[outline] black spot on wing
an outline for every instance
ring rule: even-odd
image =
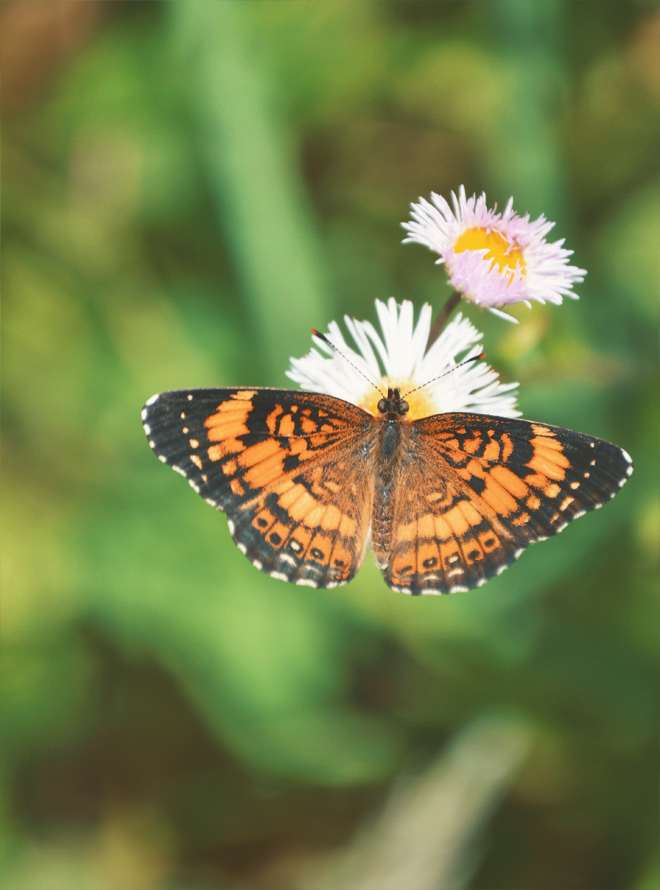
[[[480,478],[481,477],[473,476],[468,481],[469,485],[476,494],[481,494],[486,486],[485,480]]]

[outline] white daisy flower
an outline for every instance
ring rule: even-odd
[[[413,221],[402,224],[409,234],[403,241],[421,243],[440,255],[438,262],[444,264],[451,285],[466,298],[510,321],[516,320],[497,308],[508,304],[533,300],[561,304],[563,296],[577,297],[572,288],[574,283],[583,281],[587,271],[568,264],[568,258],[573,252],[562,247],[564,240],[548,243],[545,238],[555,224],[547,221],[543,215],[531,222],[528,214],[522,217],[513,211],[511,198],[502,214],[487,208],[485,193],[467,199],[462,185],[457,196],[451,192],[453,209],[442,196],[431,193],[432,203],[420,198],[420,204],[411,204]]]
[[[287,375],[304,389],[327,394],[349,401],[377,416],[377,403],[388,389],[398,387],[409,405],[408,417],[412,420],[447,412],[470,412],[512,417],[520,416],[514,391],[519,384],[501,384],[496,372],[483,361],[475,361],[459,366],[460,362],[478,356],[482,351],[478,343],[483,335],[467,319],[458,314],[426,352],[433,311],[428,303],[423,306],[416,326],[413,317],[413,303],[405,300],[400,306],[391,297],[387,304],[376,300],[376,308],[382,332],[382,337],[369,321],[362,322],[345,317],[345,324],[355,344],[355,348],[347,344],[337,322],[330,323],[326,336],[339,352],[317,337],[315,341],[318,348],[299,359],[292,358]]]

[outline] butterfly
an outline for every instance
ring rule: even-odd
[[[551,537],[584,513],[599,507],[616,494],[632,472],[632,460],[624,450],[601,439],[546,424],[481,414],[445,413],[414,420],[408,419],[408,404],[396,388],[379,401],[377,416],[341,399],[319,393],[282,389],[238,387],[171,391],[152,396],[141,411],[145,432],[156,456],[181,474],[210,505],[227,514],[230,534],[242,553],[259,569],[280,580],[327,589],[350,581],[361,565],[369,542],[387,584],[394,590],[414,595],[452,593],[477,587],[512,564],[529,544]]]

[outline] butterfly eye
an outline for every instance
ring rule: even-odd
[[[408,413],[409,409],[409,405],[407,401],[403,400],[399,403],[398,409],[398,413],[401,415]]]
[[[378,403],[377,408],[380,413],[386,413],[388,408],[388,404],[386,399],[381,399]]]

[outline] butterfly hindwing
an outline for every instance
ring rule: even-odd
[[[230,531],[238,546],[257,567],[277,578],[315,587],[332,587],[345,583],[353,577],[362,562],[368,536],[371,502],[368,471],[361,471],[354,463],[355,446],[353,442],[338,446],[331,454],[320,456],[290,475],[274,483],[253,502],[229,514]]]
[[[355,466],[356,440],[371,417],[357,407],[325,395],[286,390],[237,388],[227,389],[186,390],[163,393],[146,404],[142,417],[151,446],[160,459],[184,475],[199,494],[215,507],[227,513],[230,532],[238,546],[258,568],[278,578],[312,586],[333,586],[351,579],[361,563],[368,533],[370,502],[367,470]]]
[[[453,485],[448,475],[432,484],[428,479],[417,487],[412,485],[401,492],[393,526],[391,549],[383,569],[386,582],[396,590],[412,594],[435,593],[450,593],[479,586],[514,561],[519,548],[511,537],[488,511],[481,509],[477,499],[465,493],[460,483]]]

